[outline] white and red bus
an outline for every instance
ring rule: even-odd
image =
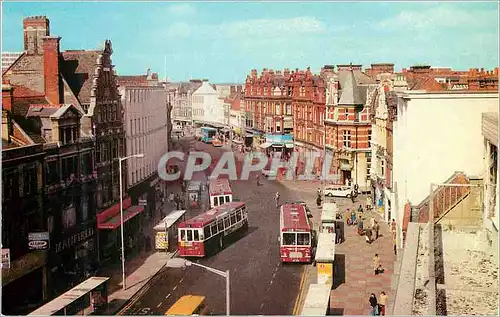
[[[209,181],[209,190],[210,208],[214,208],[216,207],[233,201],[232,190],[228,179],[213,179]]]
[[[280,258],[281,262],[304,262],[308,263],[312,262],[313,234],[312,225],[303,206],[299,204],[285,204],[281,206],[280,215],[280,235],[279,239],[280,243]]]
[[[179,256],[190,257],[203,257],[208,254],[212,254],[224,248],[224,244],[231,235],[240,231],[248,229],[248,216],[245,203],[241,202],[230,202],[212,209],[193,218],[179,224],[178,229],[178,246]]]

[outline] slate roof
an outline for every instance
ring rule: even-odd
[[[367,87],[360,87],[355,77],[354,71],[349,71],[343,76],[344,80],[340,82],[341,91],[341,95],[338,104],[342,106],[345,105],[351,106],[360,105],[364,105],[366,100],[366,91]]]
[[[26,116],[27,117],[48,117],[55,113],[59,108],[59,106],[54,106],[43,104],[31,104],[28,109]]]
[[[91,95],[92,81],[98,58],[102,51],[97,50],[89,51],[85,51],[67,51],[61,53],[63,60],[60,66],[60,70],[71,89],[82,105],[83,104],[89,104]]]
[[[39,105],[49,105],[49,102],[44,98],[46,97],[34,97],[30,98],[14,98],[14,103],[12,109],[12,114],[15,116],[20,116],[25,117],[28,113],[29,109],[32,104]]]

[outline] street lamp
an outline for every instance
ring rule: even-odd
[[[172,268],[183,268],[191,265],[200,267],[225,278],[226,280],[226,315],[229,316],[230,314],[230,271],[228,270],[225,272],[206,266],[180,258],[172,258],[167,262],[166,266]]]
[[[123,290],[126,290],[125,269],[125,253],[124,248],[125,250],[124,239],[124,234],[123,207],[123,193],[122,186],[123,188],[122,181],[122,162],[130,158],[143,158],[145,154],[141,153],[121,158],[117,158],[119,159],[119,180],[120,202],[120,208],[121,230],[121,244],[122,248],[121,249],[122,271],[122,278]]]

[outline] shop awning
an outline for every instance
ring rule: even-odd
[[[292,143],[286,143],[285,146],[287,148],[294,148],[294,147]]]
[[[156,231],[164,231],[169,228],[181,218],[186,212],[186,210],[178,210],[174,211],[168,215],[154,227],[155,232]]]
[[[119,226],[120,228],[121,216],[119,212],[118,214],[102,222],[98,222],[98,229],[108,229],[112,230],[117,229]],[[123,211],[123,221],[124,223],[131,219],[140,213],[144,211],[144,207],[142,206],[132,206]]]
[[[260,144],[261,149],[262,148],[267,148],[271,146],[273,144],[266,142],[262,144]]]

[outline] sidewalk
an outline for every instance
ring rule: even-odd
[[[388,296],[388,302],[386,308],[386,314],[390,311],[389,308],[394,300],[394,295],[391,288],[391,279],[395,259],[389,227],[386,223],[382,222],[378,213],[365,211],[365,218],[364,222],[365,228],[369,225],[369,218],[373,216],[380,223],[380,238],[371,244],[367,244],[364,237],[357,234],[355,227],[344,225],[345,242],[336,245],[334,269],[334,284],[331,292],[330,311],[331,315],[370,315],[370,309],[368,298],[372,292],[379,298],[380,292],[385,291]],[[321,183],[313,181],[309,182],[303,181],[282,181],[283,185],[297,193],[308,205],[313,215],[313,223],[316,230],[319,226],[321,214],[321,209],[316,206],[316,192]],[[308,266],[307,274],[298,305],[300,313],[309,285],[317,282],[316,267]],[[360,204],[364,205],[366,195],[360,195],[353,204],[350,199],[336,198],[339,211],[343,212],[348,208],[354,208]],[[378,252],[385,270],[384,274],[374,275],[373,264],[373,255]]]

